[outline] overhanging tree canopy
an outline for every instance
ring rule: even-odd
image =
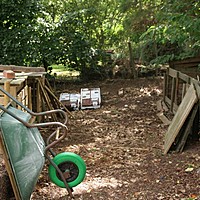
[[[94,68],[93,66],[102,67],[103,56],[98,57],[100,62],[94,62],[91,53],[91,49],[105,50],[111,48],[119,51],[126,52],[128,37],[132,43],[134,54],[136,59],[141,59],[144,63],[155,62],[159,63],[168,61],[172,59],[183,58],[199,53],[200,45],[200,36],[198,32],[200,25],[200,20],[199,13],[200,5],[199,1],[192,1],[186,0],[182,1],[144,0],[139,1],[137,0],[104,0],[100,1],[90,0],[28,0],[2,0],[0,3],[0,40],[0,64],[30,65],[34,66],[43,65],[47,66],[54,63],[62,63],[82,71]]]

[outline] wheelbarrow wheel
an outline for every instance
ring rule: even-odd
[[[53,161],[58,167],[62,172],[65,179],[69,186],[71,188],[76,186],[82,182],[85,176],[86,172],[86,165],[83,159],[78,155],[74,153],[70,152],[65,152],[57,155],[53,158]],[[66,187],[60,175],[57,171],[53,165],[49,165],[49,174],[51,181],[57,185],[58,186],[64,188]]]

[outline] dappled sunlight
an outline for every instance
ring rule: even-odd
[[[118,187],[122,187],[123,184],[124,183],[112,177],[111,178],[99,177],[90,177],[89,173],[88,176],[87,174],[88,178],[82,183],[75,188],[74,189],[74,193],[75,195],[78,194],[88,193],[92,191],[93,190],[97,190],[106,187],[116,189]]]
[[[155,95],[156,93],[157,96],[161,95],[162,91],[163,90],[159,89],[156,87],[151,88],[147,87],[141,87],[140,89],[140,93],[139,97],[144,96],[152,96],[152,94]]]
[[[106,188],[110,190],[110,194],[112,197],[112,193],[118,188],[125,186],[127,187],[129,184],[128,182],[124,181],[125,182],[120,181],[115,178],[111,177],[91,177],[91,175],[89,174],[87,174],[85,179],[82,183],[77,186],[73,188],[73,194],[75,198],[81,196],[85,194],[91,194],[95,191],[96,192],[100,192]],[[64,188],[58,188],[55,184],[51,183],[48,184],[48,185],[51,189],[49,195],[50,198],[53,199],[59,199],[66,198],[67,195],[68,197],[68,193],[66,189]],[[39,192],[44,193],[47,189],[48,188],[41,188]]]
[[[87,152],[87,153],[91,152],[95,151],[94,152],[98,150],[100,148],[97,148],[95,143],[89,143],[86,145],[81,145],[83,144],[75,145],[70,145],[65,148],[66,153],[68,150],[68,152],[81,153],[81,151]],[[100,140],[102,139],[100,138],[99,138]]]

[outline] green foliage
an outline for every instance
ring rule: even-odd
[[[106,67],[111,65],[107,61],[105,50],[114,49],[119,53],[128,55],[128,48],[127,41],[130,40],[133,45],[134,56],[144,64],[155,63],[165,63],[175,59],[180,59],[192,56],[200,53],[200,36],[199,32],[200,26],[200,1],[195,1],[185,0],[181,1],[163,0],[104,0],[101,1],[90,0],[0,0],[0,11],[0,63],[5,64],[26,65],[37,66],[42,65],[46,67],[53,64],[62,64],[66,66],[80,71],[82,77],[85,79],[93,77],[102,78],[106,78]]]
[[[0,50],[1,48],[0,55],[0,63],[5,64],[15,64],[22,65],[27,58],[30,57],[30,42],[34,34],[34,30],[37,18],[40,8],[37,0],[14,0],[10,1],[6,0],[0,0],[0,11],[1,9],[0,16]]]
[[[164,4],[161,8],[160,12],[157,12],[157,24],[148,28],[146,32],[144,32],[140,38],[143,42],[143,49],[148,50],[144,48],[148,45],[150,41],[154,46],[153,50],[154,54],[154,58],[150,57],[149,58],[150,61],[153,62],[163,63],[172,60],[181,59],[192,56],[199,53],[200,51],[199,45],[200,35],[198,34],[198,30],[200,26],[199,12],[198,12],[200,4],[198,2],[185,0],[183,2],[173,1],[168,0],[164,2]]]

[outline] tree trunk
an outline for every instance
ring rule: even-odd
[[[137,73],[136,70],[133,56],[133,52],[130,40],[128,43],[129,51],[130,62],[129,60],[130,69],[134,79],[138,78],[137,77]]]

